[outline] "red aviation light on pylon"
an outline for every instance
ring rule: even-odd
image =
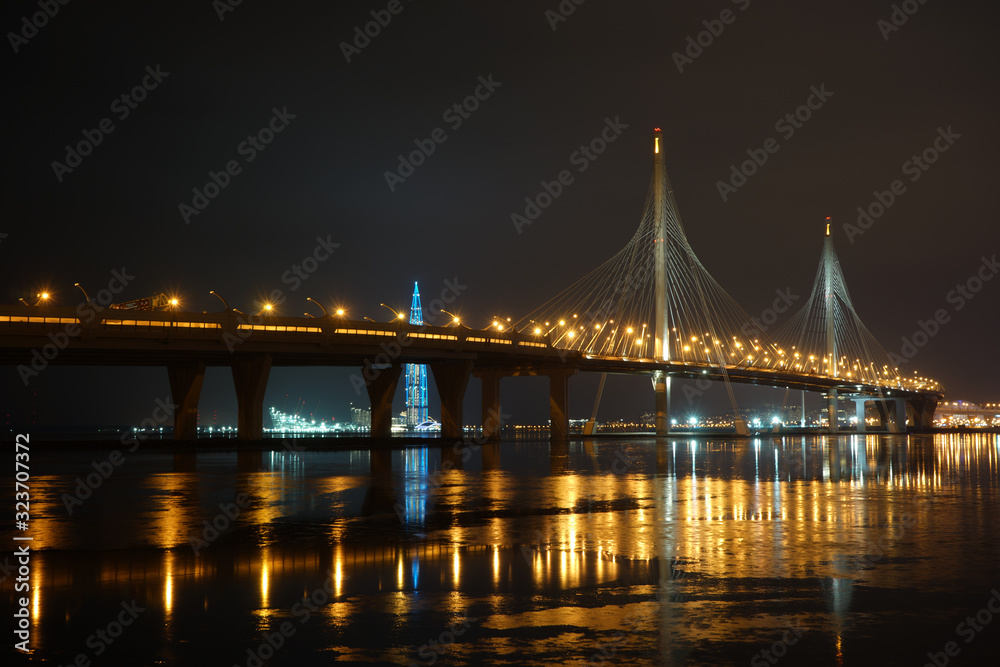
[[[826,227],[826,236],[830,236],[830,229],[831,223],[827,221]],[[828,221],[831,220],[831,216],[827,216],[826,219]]]

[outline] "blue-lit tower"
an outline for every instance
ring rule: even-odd
[[[408,364],[405,367],[406,380],[405,385],[407,426],[414,427],[428,420],[427,377],[427,366],[423,364]],[[422,310],[418,286],[415,281],[411,305],[409,324],[423,325]]]

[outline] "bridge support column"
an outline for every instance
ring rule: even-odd
[[[441,401],[441,429],[442,437],[449,438],[461,438],[463,433],[463,407],[464,397],[471,373],[472,367],[472,361],[442,362],[431,363],[430,366]]]
[[[838,395],[836,389],[830,389],[828,392],[828,429],[830,434],[837,434],[838,430],[838,418],[837,414],[838,410]]]
[[[370,400],[371,413],[370,422],[370,433],[371,437],[386,438],[391,437],[392,414],[393,410],[393,400],[402,368],[400,364],[393,365],[373,370],[376,376],[370,380],[363,372],[367,392]]]
[[[232,371],[238,402],[237,438],[241,440],[259,440],[263,438],[263,401],[272,360],[269,353],[250,357],[237,357],[232,363]]]
[[[907,413],[905,400],[900,399],[892,399],[895,409],[895,418],[889,420],[887,424],[888,430],[892,433],[906,433],[907,429],[906,420],[907,422]],[[886,406],[888,410],[888,400]]]
[[[653,375],[654,393],[654,402],[655,432],[656,436],[665,436],[669,435],[670,379],[665,372],[657,371]]]
[[[934,400],[917,398],[905,400],[908,409],[907,413],[911,419],[911,423],[914,428],[923,430],[933,428],[933,421],[938,402]]]
[[[566,440],[569,435],[569,421],[568,402],[569,398],[568,381],[570,376],[576,373],[576,369],[571,370],[557,370],[549,372],[550,396],[550,439],[559,441]]]
[[[864,433],[867,431],[866,416],[866,398],[854,398],[855,406],[856,410],[857,430],[858,433]]]
[[[497,371],[488,371],[478,371],[474,374],[481,380],[482,390],[481,408],[482,416],[482,437],[488,439],[499,439],[502,426],[500,392],[500,382],[502,375]]]
[[[174,440],[194,440],[197,436],[197,427],[198,405],[205,372],[205,364],[197,361],[187,363],[172,363],[167,366],[168,377],[171,390],[172,402],[179,407],[174,411],[173,436]]]

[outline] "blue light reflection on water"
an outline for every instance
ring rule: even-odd
[[[365,451],[172,454],[150,450],[125,465],[69,517],[62,499],[98,453],[53,454],[39,461],[33,505],[33,638],[43,655],[69,659],[84,646],[87,635],[123,600],[137,597],[149,610],[101,664],[183,659],[198,650],[233,665],[245,649],[289,617],[295,604],[331,577],[335,601],[322,607],[295,639],[301,648],[279,652],[270,664],[285,664],[324,649],[347,659],[415,660],[413,651],[456,619],[471,615],[485,619],[448,650],[452,661],[501,656],[507,641],[533,631],[547,640],[522,646],[515,662],[543,661],[560,652],[584,659],[607,637],[629,630],[617,654],[634,662],[660,663],[683,653],[689,665],[751,657],[783,625],[796,620],[810,630],[796,651],[822,663],[837,658],[908,649],[919,660],[922,645],[903,636],[947,639],[958,618],[979,608],[995,585],[1000,540],[998,436],[796,438],[752,440],[602,440],[555,449],[543,442],[505,442],[459,466],[443,466],[447,447],[400,449],[386,457]],[[196,557],[189,541],[241,492],[254,502]],[[237,638],[234,650],[197,639],[207,625]],[[759,466],[760,449],[775,451],[776,465]],[[986,632],[967,653],[992,645]],[[614,467],[622,451],[630,465]],[[657,580],[670,594],[656,597]],[[0,589],[14,600],[9,580]],[[669,625],[670,646],[661,638]]]

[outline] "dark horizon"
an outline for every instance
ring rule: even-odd
[[[379,303],[406,309],[413,281],[419,281],[426,303],[450,284],[463,286],[454,308],[476,328],[498,315],[523,316],[612,255],[630,239],[639,221],[652,171],[649,144],[654,126],[663,128],[665,159],[691,246],[717,281],[751,316],[766,311],[778,293],[808,295],[820,254],[825,218],[832,215],[834,240],[857,313],[886,350],[898,354],[935,318],[939,325],[903,368],[940,380],[950,401],[997,402],[995,345],[1000,282],[991,280],[1000,239],[993,215],[997,136],[993,3],[927,3],[892,28],[893,4],[850,2],[820,7],[738,1],[684,6],[582,4],[563,17],[556,2],[495,10],[459,3],[429,6],[405,2],[364,46],[355,29],[385,15],[387,4],[318,3],[284,7],[243,3],[219,14],[216,5],[155,2],[129,7],[65,4],[32,33],[22,21],[40,11],[37,2],[8,4],[0,15],[9,35],[5,74],[15,103],[8,108],[5,213],[0,248],[4,304],[49,288],[59,304],[80,303],[75,281],[96,293],[119,271],[133,276],[120,300],[177,292],[191,312],[220,310],[214,289],[243,311],[278,288],[288,296],[283,315],[312,310],[306,296],[356,315],[388,320]],[[169,389],[163,369],[52,368],[25,385],[14,367],[5,367],[5,411],[54,424],[141,420]],[[273,369],[266,403],[301,397],[341,418],[348,402],[368,402],[350,386],[351,369]],[[629,418],[653,407],[647,378],[613,378],[600,415]],[[546,419],[544,379],[505,381],[505,401],[522,421]],[[206,377],[201,413],[235,413],[230,371],[213,368]],[[554,201],[525,226],[526,204],[568,169],[574,178]],[[596,378],[573,379],[572,418],[587,417],[592,407]],[[727,393],[719,386],[683,406],[706,414],[726,409]],[[780,401],[784,390],[738,388],[737,399],[754,404]],[[616,136],[593,160],[581,148],[611,126]],[[292,270],[322,246],[330,253],[307,278]],[[466,422],[478,421],[478,383],[473,381],[466,402]],[[398,156],[434,148],[411,173]],[[756,155],[758,167],[742,183],[732,169]],[[75,159],[66,149],[92,139],[92,152]],[[981,291],[962,288],[979,275]],[[872,211],[870,225],[857,209]]]

